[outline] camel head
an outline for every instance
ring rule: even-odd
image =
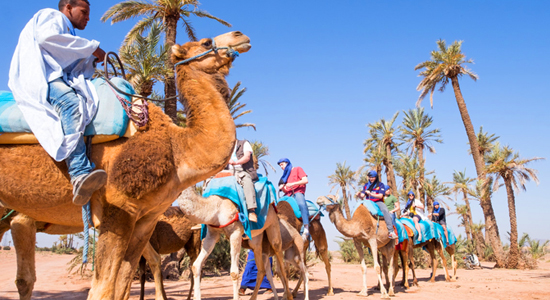
[[[339,203],[336,196],[334,195],[328,195],[326,196],[319,196],[316,201],[319,206],[327,208],[325,209],[330,212],[331,211],[339,207]]]
[[[248,52],[251,47],[249,38],[245,35],[238,31],[233,31],[218,36],[214,38],[205,38],[195,42],[191,42],[181,45],[173,45],[171,58],[173,63],[177,65],[185,65],[191,68],[209,73],[214,73],[218,72],[227,75],[233,61],[238,54]]]

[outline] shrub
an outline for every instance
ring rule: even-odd
[[[5,246],[4,245],[3,250],[11,250],[11,247],[9,246]]]
[[[361,261],[353,240],[351,239],[346,239],[339,237],[342,241],[336,241],[340,247],[339,251],[342,257],[342,260],[347,263],[360,263]],[[372,255],[370,255],[370,250],[362,245],[365,258],[365,262],[368,266],[372,266],[373,262]]]
[[[203,270],[204,272],[213,273],[216,275],[220,275],[224,271],[229,271],[231,266],[230,247],[230,243],[228,239],[222,234],[218,242],[215,246],[212,252],[209,256],[204,265]],[[241,251],[239,257],[239,270],[246,264],[246,257],[247,251],[241,248]]]

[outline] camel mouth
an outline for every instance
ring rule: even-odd
[[[247,41],[235,45],[229,46],[233,49],[240,53],[244,53],[249,51],[251,48],[252,47],[249,41]]]

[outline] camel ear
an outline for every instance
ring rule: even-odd
[[[172,46],[171,51],[172,49],[171,59],[173,63],[176,63],[184,59],[186,54],[187,54],[187,49],[177,44],[176,44]]]

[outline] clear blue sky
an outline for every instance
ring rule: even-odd
[[[213,20],[190,18],[199,38],[210,37],[232,30],[240,30],[251,38],[252,50],[238,57],[228,78],[231,87],[239,80],[247,91],[241,99],[253,112],[239,121],[256,123],[257,129],[238,129],[239,138],[261,141],[269,147],[271,155],[267,159],[274,165],[279,158],[288,157],[295,166],[300,166],[307,172],[310,182],[305,196],[312,200],[329,193],[328,176],[334,172],[337,162],[345,162],[355,170],[363,164],[363,143],[368,133],[366,125],[382,118],[389,119],[396,112],[413,108],[419,95],[416,88],[420,80],[414,68],[417,64],[428,59],[430,51],[436,48],[435,40],[444,39],[449,43],[463,39],[463,52],[476,63],[470,67],[479,77],[477,83],[465,77],[459,82],[475,128],[483,127],[485,131],[499,135],[501,143],[510,145],[524,157],[549,157],[549,96],[550,43],[547,37],[550,20],[550,3],[543,1],[334,1],[204,1],[200,8],[233,24],[231,30]],[[434,109],[429,109],[429,100],[424,102],[427,111],[434,119],[434,127],[440,128],[445,143],[435,145],[437,154],[427,154],[427,169],[434,170],[441,181],[451,181],[453,170],[466,170],[469,177],[476,177],[473,161],[468,154],[467,139],[451,87],[446,92],[434,94]],[[519,234],[527,231],[533,238],[550,239],[550,233],[535,220],[546,220],[549,193],[550,165],[546,160],[529,165],[539,171],[540,184],[527,183],[527,192],[516,193]],[[57,7],[57,0],[30,0],[23,5],[14,1],[3,1],[0,13],[1,39],[0,90],[7,90],[9,64],[20,31],[35,12],[44,7]],[[116,51],[135,19],[112,25],[98,21],[102,14],[117,1],[91,0],[91,19],[86,30],[77,33],[83,37],[99,40],[105,50]],[[503,186],[493,197],[495,212],[503,240],[510,227],[505,191]],[[334,250],[338,247],[333,241],[339,234],[326,217],[323,223],[328,233],[330,249]],[[476,223],[484,218],[478,203],[472,202],[473,214]],[[448,216],[448,221],[456,232],[461,233],[457,216]],[[49,245],[56,239],[40,235],[38,244]],[[270,180],[277,182],[282,173],[279,169],[276,174],[270,173]],[[181,29],[178,35],[179,44],[188,41]]]

